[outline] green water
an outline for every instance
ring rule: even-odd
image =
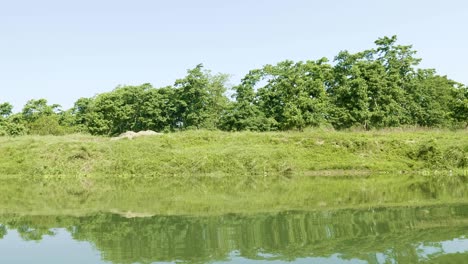
[[[30,216],[0,215],[0,263],[171,263],[309,263],[468,263],[468,203],[444,206],[383,208],[379,209],[300,212],[285,212],[272,214],[211,216],[207,217],[177,216],[164,216],[128,218],[113,214],[99,214],[82,217],[62,216]]]

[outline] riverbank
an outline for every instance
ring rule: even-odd
[[[133,140],[112,141],[108,138],[80,135],[35,137],[31,136],[8,138],[0,137],[0,195],[1,213],[35,212],[39,214],[69,211],[72,215],[100,211],[147,215],[162,214],[216,214],[359,207],[453,203],[468,201],[468,131],[451,132],[430,130],[403,131],[349,132],[314,130],[303,132],[254,133],[247,132],[235,133],[193,131],[138,138]]]

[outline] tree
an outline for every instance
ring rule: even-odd
[[[276,126],[275,120],[267,118],[264,113],[259,109],[254,88],[263,77],[262,71],[257,69],[258,70],[252,70],[242,79],[241,83],[233,88],[234,91],[233,98],[235,98],[235,102],[231,102],[229,103],[226,111],[221,118],[221,123],[220,128],[229,131],[240,131],[244,130],[257,131],[267,131],[274,130]]]
[[[7,119],[11,114],[13,108],[11,104],[7,103],[4,103],[0,104],[0,136],[4,136],[9,135],[8,127],[9,123]]]
[[[370,105],[368,93],[368,88],[366,80],[360,75],[367,62],[363,60],[367,54],[363,53],[351,54],[346,51],[341,51],[335,59],[336,64],[333,71],[334,80],[331,86],[327,91],[334,105],[332,113],[333,112],[331,120],[334,126],[338,128],[346,128],[358,125],[368,129],[370,121]]]
[[[60,105],[56,104],[49,105],[46,99],[33,99],[28,101],[24,107],[21,113],[21,118],[18,123],[23,123],[28,130],[28,134],[45,135],[61,135],[67,133],[66,128],[59,123],[61,111]]]
[[[70,112],[71,116],[73,117],[71,123],[72,121],[72,126],[76,127],[77,130],[83,132],[88,131],[88,126],[89,122],[88,118],[91,111],[91,106],[93,102],[94,98],[79,98],[74,104]]]
[[[230,76],[226,74],[219,74],[213,75],[208,71],[205,72],[208,78],[208,84],[207,89],[208,93],[207,110],[208,117],[207,118],[202,125],[203,128],[210,129],[216,129],[220,128],[222,115],[224,114],[228,107],[229,99],[224,95],[227,91],[226,84],[228,81]]]
[[[136,130],[137,126],[139,126],[139,109],[143,102],[143,95],[146,90],[152,87],[148,84],[138,86],[119,86],[111,92],[100,94],[92,100],[81,100],[76,103],[76,110],[82,121],[86,122],[89,130],[92,134],[109,135],[116,135],[131,130]]]
[[[18,136],[27,134],[27,129],[24,124],[22,117],[20,114],[9,114],[6,118],[2,116],[0,116],[0,136]]]
[[[10,103],[6,102],[1,104],[0,105],[0,117],[6,118],[12,114],[13,107]]]
[[[177,113],[177,123],[182,128],[199,128],[205,121],[209,117],[208,110],[209,93],[207,88],[209,83],[208,77],[202,72],[203,66],[204,65],[200,64],[193,69],[187,71],[187,75],[185,78],[176,80],[174,87],[175,87],[178,101],[177,104],[178,108]]]
[[[203,71],[203,65],[199,64],[193,69],[187,70],[187,76],[181,79],[176,80],[174,87],[176,91],[176,99],[175,104],[177,105],[176,122],[177,126],[182,129],[201,128],[213,129],[219,127],[220,119],[220,114],[224,111],[227,106],[228,100],[225,96],[226,88],[225,86],[229,76],[224,74],[211,75],[209,71]]]
[[[46,99],[31,99],[33,100],[29,100],[23,108],[22,113],[24,119],[28,122],[32,122],[38,119],[39,117],[44,116],[50,116],[55,114],[60,111],[60,105],[56,104],[48,105]]]
[[[335,105],[333,122],[339,129],[358,125],[366,129],[398,126],[411,123],[409,116],[410,112],[408,108],[408,94],[409,85],[415,74],[414,66],[418,65],[420,59],[414,58],[415,51],[409,46],[396,45],[397,38],[394,36],[381,38],[374,42],[378,48],[352,54],[346,51],[340,52],[335,59],[334,75],[335,79],[329,93]]]
[[[38,135],[63,135],[68,133],[67,128],[68,127],[61,126],[58,115],[42,115],[33,121],[28,123],[27,124],[29,134]]]
[[[173,130],[177,128],[178,116],[180,101],[173,87],[154,88],[149,84],[145,84],[138,86],[120,86],[110,92],[97,95],[95,98],[89,99],[82,98],[76,102],[73,112],[77,123],[86,126],[89,132],[93,134],[104,135],[116,135],[128,131],[140,131],[144,130],[167,131]]]
[[[191,129],[220,129],[230,131],[252,130],[257,131],[286,130],[301,130],[305,128],[332,124],[337,129],[359,127],[365,130],[410,125],[433,127],[462,127],[468,125],[468,95],[466,86],[439,75],[432,69],[417,69],[421,59],[415,57],[416,52],[411,45],[399,45],[395,36],[376,39],[374,48],[355,53],[343,51],[336,56],[332,65],[326,58],[296,62],[288,60],[249,71],[238,85],[231,88],[233,101],[225,97],[229,75],[223,74],[212,74],[200,64],[188,70],[186,76],[175,81],[173,86],[154,88],[148,83],[135,86],[119,86],[111,92],[103,93],[91,98],[80,98],[71,110],[61,111],[59,105],[49,105],[45,99],[29,100],[19,115],[12,115],[12,106],[8,103],[0,104],[0,129],[2,134],[20,134],[27,130],[32,134],[84,132],[101,135],[115,135],[128,131],[139,131],[143,130],[168,131]]]
[[[452,117],[454,121],[463,127],[468,127],[468,87],[464,85],[458,84],[457,83],[454,90],[453,88],[453,96],[449,105],[450,105]]]
[[[266,83],[264,86],[258,88],[257,99],[261,111],[265,113],[266,117],[274,119],[277,124],[279,129],[283,130],[294,129],[302,129],[309,126],[317,126],[327,123],[328,109],[328,101],[326,90],[331,77],[331,66],[327,63],[327,59],[323,58],[317,61],[297,62],[287,61],[281,62],[274,66],[266,65],[263,69],[263,78]]]
[[[177,114],[176,96],[174,88],[170,86],[157,89],[150,89],[145,93],[145,97],[142,104],[140,109],[141,113],[139,118],[140,118],[141,129],[144,130],[148,129],[158,131],[171,131],[176,129],[176,112]]]
[[[453,106],[457,105],[457,100],[454,101],[454,96],[456,96],[456,89],[457,83],[449,79],[445,76],[439,76],[435,74],[435,70],[429,69],[419,69],[412,80],[407,85],[407,93],[408,97],[407,104],[407,108],[413,124],[428,127],[445,127],[452,126],[457,118],[452,115],[453,110],[454,112]]]

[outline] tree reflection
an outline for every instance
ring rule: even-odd
[[[46,235],[54,235],[54,228],[66,228],[75,240],[90,242],[102,253],[102,259],[116,263],[149,263],[157,261],[175,261],[196,262],[227,261],[232,257],[232,252],[237,252],[242,257],[255,260],[276,260],[290,261],[300,258],[338,256],[343,259],[358,259],[371,263],[412,263],[446,257],[442,243],[468,235],[468,205],[404,208],[387,208],[367,210],[353,210],[302,212],[286,212],[274,214],[248,215],[230,215],[206,217],[174,216],[159,216],[147,218],[127,218],[113,214],[101,214],[84,217],[33,216],[25,217],[6,216],[0,217],[0,238],[4,237],[8,229],[16,229],[23,240],[40,240]],[[438,254],[427,254],[429,249]],[[467,252],[458,252],[466,256]],[[453,254],[456,259],[458,254]]]

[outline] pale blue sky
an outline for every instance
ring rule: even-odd
[[[357,51],[373,47],[373,41],[382,36],[398,34],[400,43],[414,45],[419,57],[423,58],[422,67],[433,68],[455,80],[468,84],[468,1],[400,0],[385,1],[369,0],[335,0],[323,1],[301,0],[235,0],[230,1],[201,0],[197,1],[179,0],[166,1],[148,0],[82,0],[78,1],[40,0],[0,0],[0,102],[7,101],[15,105],[15,111],[19,111],[28,99],[43,97],[68,109],[80,97],[89,97],[99,93],[111,90],[120,84],[139,84],[149,82],[156,86],[171,85],[176,79],[184,76],[187,69],[201,63],[213,71],[232,74],[232,83],[236,83],[248,70],[287,59],[299,60],[316,59],[324,56],[331,59],[341,50]]]

